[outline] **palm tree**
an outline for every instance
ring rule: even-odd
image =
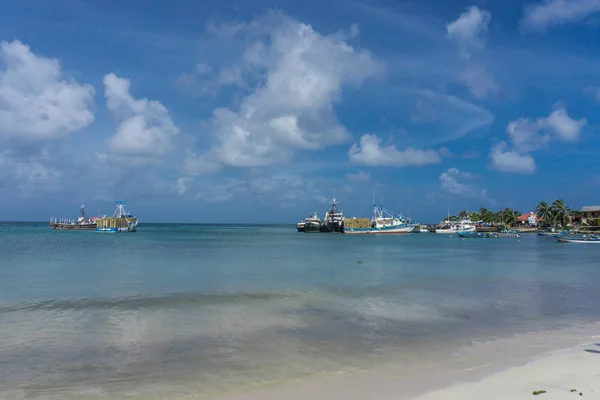
[[[465,210],[464,210],[460,212],[459,217],[461,219],[463,219],[467,217],[468,215],[467,211]]]
[[[482,219],[480,214],[476,212],[471,212],[469,216],[471,220],[471,221],[476,222],[480,221]]]
[[[562,228],[566,228],[569,224],[570,220],[571,209],[567,206],[563,200],[555,200],[552,204],[551,209],[554,216],[554,221],[562,226]]]
[[[542,218],[545,224],[551,224],[554,219],[553,215],[553,211],[552,209],[546,202],[542,201],[538,205],[536,209],[536,213],[539,218]]]
[[[487,223],[491,222],[490,215],[490,211],[483,207],[479,210],[480,219],[484,222]]]
[[[517,223],[519,214],[518,212],[509,208],[507,208],[501,212],[504,223],[508,226],[511,227]]]

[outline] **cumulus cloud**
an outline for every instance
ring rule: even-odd
[[[423,150],[410,147],[404,150],[400,151],[393,145],[381,146],[381,139],[374,135],[366,134],[361,137],[359,143],[355,143],[349,150],[350,162],[356,164],[375,166],[395,166],[397,167],[427,165],[441,162],[439,155],[433,150]]]
[[[445,192],[466,197],[470,197],[474,196],[478,192],[474,186],[463,183],[459,180],[462,178],[466,178],[468,179],[473,176],[467,172],[462,172],[456,168],[450,168],[441,174],[438,179],[440,184],[440,189]]]
[[[469,58],[472,50],[480,50],[485,45],[485,38],[491,18],[491,13],[476,6],[471,6],[460,15],[458,19],[446,25],[447,34],[447,38],[455,42],[464,57]]]
[[[237,25],[232,35],[241,33],[250,42],[247,46],[241,64],[245,70],[253,70],[264,79],[253,79],[260,82],[240,103],[236,109],[220,108],[214,110],[210,123],[216,136],[216,143],[209,152],[198,157],[204,165],[211,165],[210,170],[217,166],[248,167],[271,165],[289,160],[296,150],[317,150],[330,145],[344,143],[349,137],[349,132],[338,122],[333,110],[334,104],[340,100],[343,87],[350,85],[359,86],[367,79],[380,75],[383,71],[382,65],[374,59],[368,51],[356,49],[347,43],[349,35],[342,33],[323,35],[310,26],[275,12],[246,26]],[[352,29],[350,36],[359,33]]]
[[[78,83],[71,79],[62,78],[61,65],[57,59],[48,58],[34,54],[28,46],[17,40],[11,42],[0,41],[0,59],[3,65],[0,69],[0,137],[15,137],[23,139],[55,139],[65,137],[91,124],[94,119],[92,107],[95,90],[91,85]]]
[[[174,124],[168,111],[160,102],[146,99],[135,99],[130,92],[130,80],[118,77],[112,73],[106,75],[103,80],[105,87],[105,94],[107,101],[107,107],[119,124],[116,133],[108,140],[108,146],[111,152],[122,155],[145,156],[160,156],[171,150],[173,138],[179,134],[179,128]]]
[[[547,0],[540,3],[526,6],[524,10],[524,15],[520,22],[522,29],[530,31],[543,31],[550,27],[560,25],[579,22],[596,13],[600,12],[600,0]]]
[[[587,123],[585,117],[577,120],[570,117],[563,106],[556,104],[550,116],[536,119],[522,118],[508,123],[507,132],[511,140],[514,150],[509,152],[507,142],[502,142],[492,148],[489,156],[493,167],[498,170],[519,173],[534,173],[536,166],[533,157],[528,153],[541,149],[553,140],[568,142],[578,141],[581,130]]]
[[[521,152],[529,152],[543,147],[553,139],[564,141],[578,141],[581,130],[587,125],[587,120],[584,118],[577,120],[570,118],[565,108],[561,106],[557,106],[549,116],[532,121],[528,118],[522,118],[508,123],[507,131],[516,149]]]
[[[516,173],[530,174],[534,172],[536,168],[535,162],[532,156],[528,154],[520,154],[515,151],[508,151],[506,142],[502,142],[492,148],[490,155],[490,159],[493,167],[500,171]]]

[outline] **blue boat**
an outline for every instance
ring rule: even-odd
[[[556,240],[561,243],[577,243],[596,244],[600,244],[600,237],[596,235],[590,234],[570,234],[556,237]]]
[[[500,234],[493,232],[481,232],[471,231],[469,232],[457,232],[457,235],[462,238],[477,238],[481,239],[492,238],[500,238]]]

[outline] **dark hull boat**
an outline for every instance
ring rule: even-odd
[[[83,206],[81,206],[80,212],[80,216],[77,220],[69,219],[55,218],[51,218],[49,225],[51,229],[62,230],[95,230],[97,227],[97,222],[95,217],[91,218],[87,217]]]

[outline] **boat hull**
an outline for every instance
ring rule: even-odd
[[[74,224],[54,223],[50,223],[50,227],[51,229],[62,230],[95,230],[97,226],[96,224]]]
[[[516,233],[499,233],[497,234],[501,237],[508,238],[519,238],[520,236],[520,234]]]
[[[408,225],[404,226],[399,226],[376,228],[345,228],[343,233],[352,234],[406,234],[412,232],[414,229],[414,225]]]
[[[96,232],[99,233],[108,233],[129,232],[133,232],[137,231],[135,226],[133,227],[121,227],[117,228],[113,227],[100,228],[96,228]]]
[[[440,234],[458,234],[468,232],[475,232],[477,228],[473,227],[472,228],[460,229],[461,230],[453,229],[437,229],[436,228],[435,233]]]
[[[319,232],[321,231],[321,227],[320,224],[312,223],[306,223],[304,227],[304,232],[311,233]]]
[[[594,244],[600,244],[600,239],[587,240],[583,239],[572,239],[560,238],[556,238],[557,241],[563,243],[575,243]]]
[[[479,232],[472,231],[468,232],[459,232],[457,233],[459,237],[464,238],[484,239],[491,238],[499,238],[500,236],[499,234],[491,232]]]

